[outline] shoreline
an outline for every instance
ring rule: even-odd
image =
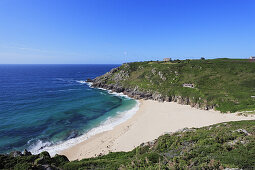
[[[85,140],[66,149],[62,150],[58,153],[67,156],[69,160],[73,160],[93,157],[106,154],[110,152],[129,151],[133,149],[141,144],[145,142],[151,141],[157,138],[165,133],[174,132],[180,129],[188,127],[189,128],[197,128],[223,122],[233,121],[248,120],[254,120],[255,118],[254,116],[239,116],[235,113],[221,113],[217,111],[211,110],[207,111],[193,108],[188,105],[181,105],[174,102],[161,102],[150,100],[139,100],[140,105],[138,110],[132,117],[121,123],[113,127],[113,129],[96,134]]]
[[[135,115],[139,108],[140,102],[137,100],[133,99],[122,93],[117,93],[110,90],[105,89],[101,88],[97,88],[97,89],[105,91],[110,95],[112,95],[117,96],[121,98],[124,97],[124,98],[134,100],[136,103],[132,108],[118,113],[115,116],[109,117],[103,121],[99,124],[80,136],[52,145],[41,148],[43,149],[31,148],[34,150],[28,149],[33,154],[38,154],[44,151],[48,151],[51,156],[55,156],[55,155],[60,153],[64,150],[68,149],[80,143],[89,139],[98,134],[103,133],[107,131],[111,131],[113,129],[117,126],[125,122],[131,118]],[[86,83],[89,87],[93,88],[90,83]]]

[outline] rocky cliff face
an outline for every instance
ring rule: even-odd
[[[108,72],[107,73],[92,80],[89,79],[88,81],[92,82],[92,87],[97,88],[102,88],[113,91],[113,92],[122,93],[130,97],[135,99],[154,100],[161,102],[177,102],[178,104],[189,105],[198,109],[202,109],[206,110],[215,109],[215,105],[211,106],[206,104],[206,100],[203,104],[191,102],[193,100],[187,97],[177,96],[165,96],[157,92],[140,90],[141,89],[137,86],[133,88],[128,87],[123,87],[121,82],[129,78],[129,72],[121,69],[120,67],[117,67]],[[162,78],[164,82],[165,78],[159,71],[158,75]],[[125,67],[123,68],[127,68],[130,66],[127,64],[123,66]]]

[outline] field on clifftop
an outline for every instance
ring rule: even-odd
[[[188,104],[194,107],[206,109],[215,109],[224,112],[229,112],[246,111],[246,113],[254,113],[255,107],[255,62],[243,59],[220,59],[204,60],[176,60],[168,62],[158,61],[135,62],[124,64],[118,68],[96,79],[95,83],[99,82],[110,87],[116,85],[134,93],[133,96],[137,98],[145,98],[138,92],[151,93],[149,94],[158,93],[163,99],[175,101],[184,104]],[[193,84],[195,88],[183,87],[183,84]]]

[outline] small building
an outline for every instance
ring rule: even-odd
[[[170,58],[164,58],[163,61],[168,62],[172,59]]]
[[[251,56],[250,58],[251,60],[255,60],[255,56]]]
[[[191,84],[185,83],[184,82],[183,87],[194,88],[194,84]]]

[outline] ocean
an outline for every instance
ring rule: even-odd
[[[22,150],[27,149],[35,154],[45,150],[49,151],[52,156],[60,150],[64,149],[82,141],[95,134],[110,129],[131,117],[135,113],[138,108],[138,102],[124,95],[114,93],[101,89],[92,88],[84,81],[88,78],[94,78],[107,72],[120,65],[0,65],[0,153],[7,153],[14,150]]]

